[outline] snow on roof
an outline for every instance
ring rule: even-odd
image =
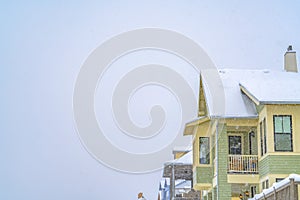
[[[192,150],[192,146],[176,146],[173,148],[173,152],[188,152]]]
[[[191,188],[191,181],[189,180],[178,179],[176,180],[175,181],[175,187],[178,188]],[[161,188],[163,188],[167,189],[170,185],[170,179],[168,178],[163,178],[159,183]]]
[[[206,79],[211,76],[206,76],[205,72],[201,74],[203,80],[203,84],[208,111],[210,117],[241,118],[245,117],[249,118],[250,117],[254,118],[257,117],[257,112],[255,106],[255,100],[260,103],[277,104],[300,104],[300,73],[280,71],[260,70],[236,69],[219,69],[219,75],[223,86],[221,86],[224,91],[224,110],[222,114],[218,113],[212,108],[213,106],[212,96],[206,83]]]
[[[187,153],[181,157],[172,161],[166,162],[165,164],[169,163],[180,164],[192,165],[193,164],[192,151],[191,151]]]
[[[224,102],[220,102],[224,108],[223,114],[217,113],[212,107],[213,104],[212,95],[210,95],[209,89],[206,83],[206,74],[202,72],[201,76],[203,80],[203,85],[205,93],[206,103],[207,101],[208,112],[211,117],[224,117],[228,118],[233,117],[241,118],[246,117],[257,117],[257,114],[254,103],[246,96],[242,93],[239,86],[239,82],[248,78],[248,73],[258,73],[260,70],[253,70],[231,69],[223,69],[219,71],[219,76],[222,82],[221,88],[224,92]]]
[[[189,180],[176,180],[175,183],[175,187],[178,188],[191,188],[191,181]]]
[[[290,183],[290,179],[294,179],[294,181],[300,183],[300,175],[294,174],[290,174],[289,177],[288,177],[281,181],[273,184],[272,187],[268,188],[269,189],[264,189],[262,193],[258,194],[255,195],[254,198],[250,198],[249,200],[257,200],[272,193],[273,192],[275,191],[273,190],[278,190],[278,189],[283,187],[289,184]]]
[[[174,160],[174,162],[178,163],[189,164],[193,164],[193,158],[192,151],[191,151],[187,153],[183,156],[178,159]]]
[[[268,73],[252,74],[246,79],[240,81],[240,85],[242,89],[246,91],[253,98],[260,104],[300,104],[300,75],[299,73],[280,71],[269,71]]]

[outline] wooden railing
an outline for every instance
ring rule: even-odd
[[[296,180],[300,180],[300,176],[295,174],[291,174],[290,176],[279,182],[273,184],[272,187],[269,188],[262,191],[262,193],[258,194],[255,195],[254,198],[248,199],[251,200],[273,200],[275,199],[280,200],[298,199],[299,197],[298,193],[300,185],[300,182]]]
[[[241,173],[250,174],[254,174],[258,173],[258,156],[256,155],[229,155],[228,158],[228,173]]]

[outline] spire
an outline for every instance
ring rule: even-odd
[[[166,179],[165,178],[164,188],[166,189],[168,186]]]

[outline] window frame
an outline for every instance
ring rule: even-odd
[[[262,120],[263,124],[263,131],[264,145],[264,154],[268,153],[267,152],[267,134],[266,130],[267,132],[266,125],[266,118],[263,118],[263,122]]]
[[[262,189],[268,189],[269,187],[269,179],[266,179],[266,180],[262,182]]]
[[[292,115],[273,115],[273,125],[274,141],[274,151],[277,152],[293,152],[293,134],[292,119]],[[276,135],[290,135],[290,146],[291,150],[285,150],[277,149],[278,147],[276,145]],[[283,124],[283,117],[289,117],[290,123],[290,133],[284,133]],[[282,119],[282,132],[276,132],[275,122],[275,118],[277,117],[281,117]]]
[[[264,117],[260,122],[259,124],[260,128],[260,142],[261,152],[260,150],[261,157],[265,155],[267,152],[267,135],[266,130],[267,132],[266,125],[266,118]]]
[[[256,187],[257,189],[257,187],[253,185],[251,186],[250,187],[250,198],[253,198],[255,195],[257,191]]]
[[[269,180],[268,178],[265,182],[266,189],[268,189],[270,187],[269,184]]]
[[[211,161],[210,152],[211,154],[210,149],[210,137],[199,137],[199,164],[202,165],[210,165]],[[201,154],[201,138],[207,138],[208,140],[208,146],[207,153],[205,158],[207,161],[206,163],[202,163],[201,156],[200,158]]]
[[[276,183],[281,181],[285,179],[286,178],[275,178],[275,181]]]
[[[228,134],[227,141],[228,139],[228,155],[244,155],[244,148],[243,150],[244,146],[244,139],[242,134],[236,133],[232,133]],[[230,151],[230,137],[240,137],[241,139],[241,144],[240,149],[241,147],[241,153],[239,154],[231,154]]]
[[[262,121],[258,124],[260,124],[260,143],[261,151],[260,152],[262,157],[264,154],[264,144],[263,140],[262,125]]]

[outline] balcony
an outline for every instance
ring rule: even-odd
[[[258,174],[258,156],[256,155],[229,155],[228,158],[228,173],[233,174]]]

